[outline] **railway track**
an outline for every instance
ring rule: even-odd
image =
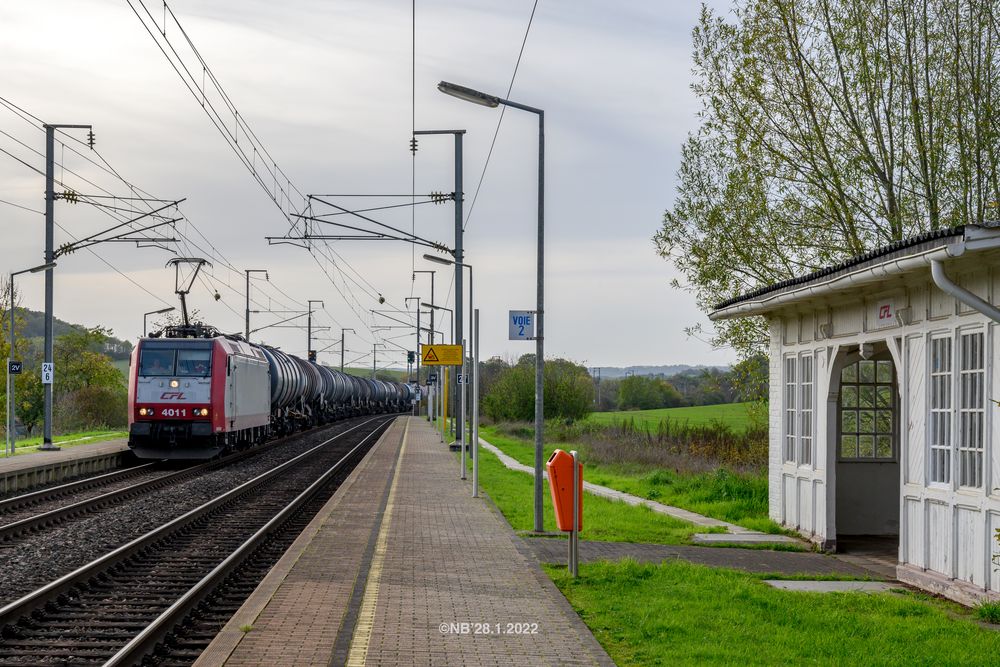
[[[13,497],[0,501],[0,544],[26,533],[51,527],[96,511],[100,511],[158,489],[167,487],[254,456],[284,444],[299,434],[274,440],[261,446],[234,453],[218,459],[172,471],[155,462],[139,465],[123,470],[99,475]]]
[[[0,665],[91,665],[136,665],[197,609],[186,634],[166,643],[176,653],[168,661],[187,665],[207,642],[204,623],[235,607],[251,589],[330,494],[336,483],[375,441],[393,417],[377,417],[351,427],[295,457],[0,609]]]

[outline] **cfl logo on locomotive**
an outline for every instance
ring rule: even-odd
[[[169,391],[161,394],[161,400],[184,400],[184,392],[177,392]]]

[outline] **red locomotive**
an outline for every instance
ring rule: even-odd
[[[329,422],[347,416],[408,410],[416,392],[407,384],[363,379],[284,353],[275,348],[248,343],[240,337],[224,335],[205,325],[167,327],[161,334],[141,339],[132,352],[129,381],[129,446],[140,459],[206,459],[228,450],[249,446],[277,435]]]

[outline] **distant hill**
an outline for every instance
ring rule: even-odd
[[[18,307],[14,312],[17,317],[23,318],[24,326],[21,336],[30,339],[44,339],[44,313]],[[132,350],[132,343],[111,337],[106,342],[104,352],[114,360],[127,360]],[[58,318],[53,318],[53,336],[58,337],[74,331],[84,330],[86,326],[69,323]]]
[[[728,370],[729,366],[709,366],[699,365],[695,366],[680,364],[674,365],[648,366],[610,367],[599,367],[602,379],[610,379],[624,377],[628,375],[651,376],[658,376],[669,377],[679,375],[698,374],[707,370],[718,370],[723,371]],[[592,367],[591,372],[595,376],[598,372]]]

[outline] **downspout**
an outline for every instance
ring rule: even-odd
[[[931,259],[931,274],[934,284],[944,292],[977,311],[985,315],[994,321],[1000,323],[1000,309],[952,281],[946,273],[942,261],[937,259]]]

